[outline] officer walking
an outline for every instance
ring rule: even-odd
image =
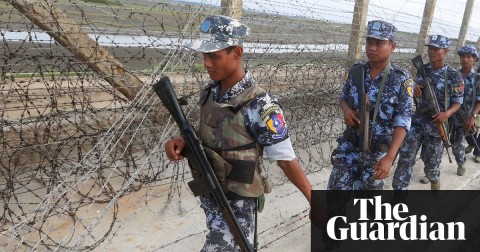
[[[463,112],[464,116],[468,117],[471,113],[476,101],[480,101],[480,93],[476,92],[476,89],[480,82],[480,74],[476,73],[474,67],[475,62],[477,62],[479,58],[478,52],[476,48],[470,45],[467,45],[460,48],[457,53],[460,57],[461,68],[459,70],[464,78],[464,90],[463,103],[461,107],[453,117],[453,127],[451,136],[452,148],[453,153],[458,166],[457,171],[457,175],[462,176],[466,173],[466,168],[465,162],[466,162],[465,154],[467,151],[463,143],[467,134],[470,139],[469,140],[473,147],[476,145],[471,141],[476,141],[472,135],[476,130],[474,125],[466,125],[466,118],[462,119],[458,113]],[[480,162],[480,157],[479,158],[478,162]]]
[[[202,89],[199,102],[200,110],[200,119],[198,135],[204,145],[216,152],[231,165],[231,170],[227,175],[227,189],[226,194],[233,211],[249,242],[253,247],[254,216],[256,199],[269,191],[268,183],[260,174],[262,169],[260,164],[264,149],[270,161],[276,161],[287,177],[304,195],[309,203],[311,198],[311,185],[297,161],[288,133],[288,128],[282,111],[277,100],[272,97],[264,90],[258,86],[250,73],[245,71],[242,65],[243,51],[243,42],[249,33],[249,28],[235,19],[225,16],[207,16],[200,26],[201,38],[185,46],[203,54],[204,65],[211,79]],[[206,241],[201,251],[239,251],[240,247],[236,243],[217,205],[208,196],[200,195],[201,207],[205,212],[208,231]],[[175,138],[168,141],[165,145],[166,156],[171,160],[181,160],[185,143],[182,138]]]
[[[426,179],[420,181],[423,183],[431,182],[431,190],[439,190],[441,186],[440,181],[440,164],[444,146],[437,124],[446,122],[449,117],[459,109],[463,101],[463,91],[464,87],[462,74],[447,64],[445,59],[450,43],[447,37],[440,35],[433,35],[429,37],[428,48],[428,56],[430,62],[424,65],[427,77],[431,80],[434,90],[441,112],[434,115],[428,112],[423,114],[420,112],[424,106],[430,106],[424,100],[422,94],[422,89],[425,81],[419,74],[417,76],[414,93],[416,99],[418,98],[416,111],[412,119],[412,126],[411,130],[407,135],[403,146],[400,151],[400,155],[397,168],[394,175],[393,182],[393,188],[396,190],[407,190],[411,177],[413,168],[418,150],[422,147],[421,158],[425,166],[424,171],[426,175]]]
[[[378,20],[368,22],[365,47],[368,61],[354,64],[347,79],[344,84],[340,98],[340,105],[344,115],[344,120],[347,127],[342,137],[337,139],[338,145],[331,174],[328,183],[327,190],[352,190],[356,189],[369,190],[383,189],[385,179],[389,174],[397,152],[406,134],[410,127],[413,102],[413,80],[408,72],[396,65],[390,62],[391,53],[396,49],[395,36],[396,28],[390,23]],[[369,98],[371,105],[369,112],[369,150],[363,162],[360,154],[358,129],[360,122],[360,109],[358,88],[357,84],[362,81],[352,79],[352,69],[362,65],[364,73],[364,89]]]
[[[470,128],[475,127],[477,128],[476,136],[475,133],[471,135],[467,135],[466,139],[469,146],[466,147],[465,153],[469,153],[473,148],[474,150],[474,162],[476,163],[480,163],[480,149],[476,146],[480,146],[480,134],[478,131],[480,127],[480,114],[479,116],[480,108],[480,98],[477,94],[480,94],[480,82],[475,89],[477,95],[474,96],[477,99],[475,105],[472,110],[470,114],[467,117],[464,128],[468,129],[472,129]],[[476,145],[475,143],[476,140]]]

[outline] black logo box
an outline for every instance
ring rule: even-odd
[[[423,251],[480,251],[480,191],[474,190],[425,191],[421,190],[405,191],[334,191],[312,190],[312,199],[311,251],[406,251],[410,252]],[[360,214],[360,202],[367,206],[362,219]],[[383,236],[387,238],[393,238],[393,240],[375,240],[369,239]],[[351,235],[352,225],[357,227],[356,235]],[[447,240],[439,240],[442,236],[440,230],[442,225],[444,230],[443,237]],[[366,226],[366,233],[359,230],[361,225]],[[367,240],[356,240],[362,235]],[[341,218],[335,216],[346,216],[346,222]],[[330,233],[326,228],[330,220]],[[347,238],[343,240],[336,240],[330,236],[337,238]],[[396,224],[398,228],[387,230]],[[342,232],[349,234],[345,237],[341,236]],[[460,234],[463,225],[464,236]],[[385,227],[381,233],[379,226]],[[379,201],[383,206],[379,207]],[[394,216],[401,218],[396,220]],[[354,199],[357,203],[354,206]],[[397,215],[392,214],[397,211]]]

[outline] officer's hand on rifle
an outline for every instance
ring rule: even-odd
[[[183,138],[175,138],[168,140],[165,144],[165,151],[168,159],[174,161],[182,160],[184,158],[181,154],[185,146],[185,142]]]
[[[347,109],[345,110],[344,111],[344,120],[346,125],[350,127],[355,128],[360,124],[360,120],[357,115],[355,111],[351,109]]]
[[[445,112],[440,112],[436,114],[432,117],[434,122],[437,123],[444,123],[449,117],[449,116],[448,112],[444,111]]]
[[[464,124],[464,128],[468,134],[473,134],[471,133],[475,132],[475,127],[474,120],[472,116],[468,116]]]
[[[414,84],[414,97],[416,98],[420,97],[423,93],[422,90],[422,86],[418,85],[419,84]]]

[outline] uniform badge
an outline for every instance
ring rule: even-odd
[[[285,123],[282,115],[280,114],[275,114],[269,119],[268,119],[266,123],[269,129],[270,130],[276,134],[271,137],[275,139],[280,139],[284,137],[286,133],[285,127]]]
[[[455,93],[459,93],[464,91],[464,85],[463,83],[459,85],[455,85],[454,87],[454,91]]]
[[[407,92],[410,97],[413,97],[413,88],[409,86],[408,88],[407,86]]]
[[[406,90],[409,96],[412,97],[413,95],[413,80],[411,79],[409,79],[405,81],[403,85],[404,85],[405,88],[406,86]]]

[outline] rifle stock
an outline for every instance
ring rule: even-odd
[[[429,111],[430,110],[434,114],[441,112],[439,104],[431,83],[431,80],[427,77],[423,62],[421,55],[418,55],[411,60],[414,66],[423,79],[424,79],[425,83],[423,90],[423,95]],[[450,156],[448,148],[451,147],[450,141],[448,136],[447,129],[445,123],[437,123],[438,128],[445,148],[449,159],[449,162],[452,163],[452,160]]]
[[[219,183],[205,153],[202,145],[196,134],[194,129],[187,120],[179,104],[170,80],[167,76],[164,76],[156,83],[152,85],[153,89],[176,122],[180,130],[187,147],[192,153],[190,159],[190,163],[200,170],[201,172],[207,188],[212,198],[220,208],[223,216],[227,222],[230,230],[242,251],[253,251],[235,216]]]
[[[357,91],[359,95],[359,110],[360,124],[358,129],[359,135],[359,146],[361,157],[361,163],[364,164],[367,155],[369,151],[370,144],[369,137],[369,125],[370,117],[369,119],[370,111],[370,99],[368,95],[365,91],[364,74],[364,67],[361,65],[352,68],[351,77],[357,87]]]

